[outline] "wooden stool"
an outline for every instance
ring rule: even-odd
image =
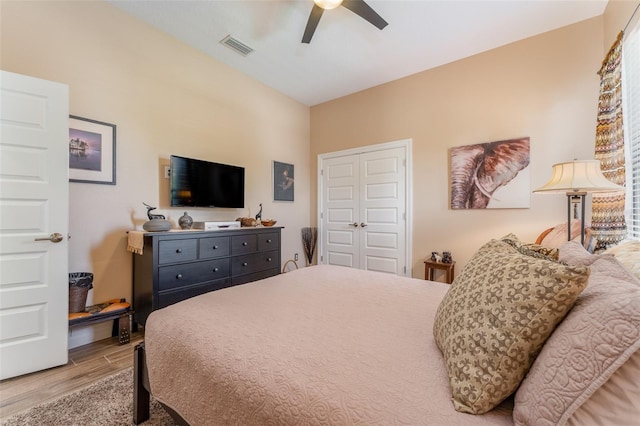
[[[437,269],[445,271],[446,275],[446,283],[450,284],[453,282],[454,276],[455,261],[450,263],[446,263],[435,261],[429,259],[429,260],[424,261],[425,265],[425,280],[434,280],[434,271]]]

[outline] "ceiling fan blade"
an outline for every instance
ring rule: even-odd
[[[366,3],[362,0],[343,0],[341,5],[350,10],[361,17],[369,22],[381,30],[389,24]]]
[[[302,43],[310,43],[312,37],[315,31],[321,17],[324,11],[324,9],[314,4],[313,8],[310,14],[305,30],[302,40]]]

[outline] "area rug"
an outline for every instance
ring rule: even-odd
[[[4,426],[25,426],[29,425],[48,426],[70,425],[95,426],[132,425],[133,389],[133,369],[129,368],[121,372],[103,379],[87,387],[53,401],[41,404],[4,420],[0,424]],[[142,424],[146,426],[167,426],[175,424],[167,413],[157,401],[151,397],[150,419]]]

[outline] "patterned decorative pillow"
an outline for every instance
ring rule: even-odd
[[[522,254],[538,258],[555,261],[558,261],[559,255],[559,249],[547,247],[537,244],[529,243],[525,243],[519,240],[518,237],[511,233],[501,238],[501,240],[511,245]]]
[[[504,241],[492,240],[479,249],[455,280],[436,311],[434,334],[437,344],[444,356],[451,386],[454,406],[457,411],[479,414],[489,411],[516,390],[540,349],[559,321],[563,318],[587,283],[589,272],[587,267],[574,267],[521,254],[513,247]]]
[[[640,347],[640,282],[612,256],[601,256],[591,255],[582,248],[579,243],[575,243],[583,252],[574,251],[575,247],[561,247],[561,258],[568,255],[564,251],[569,248],[574,261],[590,264],[591,273],[587,287],[579,297],[573,308],[547,341],[516,394],[513,416],[516,425],[563,425],[583,403],[593,395]],[[630,420],[632,410],[625,409],[618,414]],[[627,401],[627,406],[633,407],[634,401]],[[625,397],[620,397],[619,403],[624,403]],[[640,414],[636,403],[635,414]]]

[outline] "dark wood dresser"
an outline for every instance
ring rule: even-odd
[[[136,324],[144,325],[149,314],[153,311],[203,293],[253,281],[279,274],[281,262],[281,227],[259,227],[209,231],[158,232],[144,234],[143,255],[133,254],[133,300],[134,320]]]

